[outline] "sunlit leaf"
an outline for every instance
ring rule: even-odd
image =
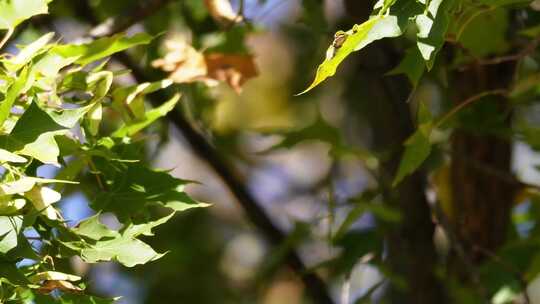
[[[134,121],[139,121],[145,119],[145,113],[144,96],[148,94],[167,87],[172,84],[172,80],[167,79],[150,83],[144,83],[132,86],[124,87],[117,89],[112,93],[113,97],[113,105],[122,115],[125,121],[129,122]]]
[[[315,78],[312,84],[305,90],[301,94],[308,92],[329,77],[334,75],[339,64],[354,51],[358,51],[374,41],[388,37],[395,37],[401,35],[402,32],[398,24],[398,17],[390,15],[382,15],[380,16],[375,16],[360,25],[356,25],[350,30],[346,32],[338,32],[333,43],[327,51],[326,58],[318,68]]]
[[[28,68],[24,68],[20,73],[16,80],[10,87],[4,99],[0,104],[0,128],[8,117],[16,100],[22,92],[27,83],[28,77]]]
[[[445,41],[446,35],[451,19],[451,13],[455,5],[455,0],[431,0],[429,3],[425,13],[416,17],[416,23],[419,30],[417,42],[417,46],[426,63],[428,69],[432,69],[436,55],[443,45]]]
[[[3,149],[0,149],[0,163],[3,162],[21,163],[25,163],[27,161],[26,158],[23,157],[19,155],[15,154]]]
[[[46,14],[48,11],[48,3],[53,0],[0,0],[0,29],[12,29],[25,20],[33,16],[41,14]]]
[[[56,45],[51,51],[64,57],[64,58],[77,57],[76,63],[84,65],[122,51],[137,45],[147,44],[154,38],[146,33],[141,33],[131,36],[133,37],[125,37],[124,34],[119,34],[109,37],[105,37],[85,44],[75,45]]]
[[[21,231],[23,220],[22,216],[7,217],[9,216],[0,216],[0,254],[4,254],[17,246],[18,242],[18,236]]]
[[[50,188],[46,187],[37,186],[28,191],[25,193],[25,197],[32,202],[36,210],[43,214],[48,218],[52,220],[58,219],[58,213],[52,204],[58,202],[61,198],[61,194]]]
[[[116,131],[110,136],[114,137],[119,137],[132,136],[148,126],[158,119],[164,116],[169,112],[173,110],[180,98],[179,93],[171,98],[171,99],[160,106],[156,108],[146,112],[144,119],[138,121],[134,121],[127,124],[123,126]]]

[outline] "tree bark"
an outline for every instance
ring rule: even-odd
[[[351,101],[359,103],[368,101],[368,105],[363,106],[364,115],[369,120],[373,134],[373,143],[375,150],[390,154],[382,161],[379,174],[383,182],[385,203],[401,211],[402,221],[390,230],[386,238],[386,262],[391,273],[407,285],[394,284],[391,279],[382,303],[409,304],[419,304],[448,303],[444,286],[435,273],[438,259],[433,242],[434,225],[425,193],[427,177],[424,171],[419,171],[403,180],[396,188],[392,188],[391,184],[401,160],[405,140],[416,130],[407,101],[412,89],[404,76],[391,77],[384,75],[397,65],[403,54],[396,52],[390,41],[384,40],[369,46],[362,51],[360,66],[353,77],[355,83],[349,83],[350,90],[362,90],[362,100]],[[355,23],[361,23],[370,13],[373,5],[367,1],[344,0],[347,11],[351,13]]]
[[[452,158],[451,165],[452,211],[451,222],[460,242],[464,247],[471,260],[475,263],[481,262],[485,258],[483,251],[493,252],[505,241],[510,221],[510,212],[515,191],[515,186],[504,179],[498,178],[493,172],[501,175],[512,176],[511,168],[512,148],[510,139],[495,130],[504,129],[508,130],[511,126],[511,111],[508,99],[501,95],[486,97],[463,111],[472,111],[479,120],[482,116],[481,111],[487,111],[500,115],[500,121],[486,122],[490,125],[476,129],[472,126],[459,127],[452,135],[451,146]],[[482,92],[490,90],[507,88],[511,82],[514,68],[513,62],[489,66],[478,66],[463,72],[454,72],[452,87],[455,91],[453,98],[457,104],[469,97]],[[492,133],[479,133],[479,130],[493,130]]]

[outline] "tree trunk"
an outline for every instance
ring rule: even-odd
[[[511,157],[512,153],[511,140],[500,133],[496,133],[496,129],[509,129],[511,122],[511,112],[508,99],[499,95],[484,98],[463,111],[476,112],[474,117],[482,117],[479,111],[486,111],[500,115],[499,121],[477,122],[490,124],[484,128],[477,128],[484,130],[495,130],[490,134],[482,134],[477,132],[474,126],[467,127],[467,121],[465,127],[457,129],[452,136],[451,145],[452,159],[451,163],[452,211],[451,221],[458,238],[472,262],[477,263],[481,262],[485,256],[486,250],[491,252],[497,249],[505,240],[510,221],[510,211],[515,192],[514,185],[499,176],[511,177]],[[473,69],[453,74],[454,81],[450,87],[455,88],[454,101],[458,103],[463,101],[470,97],[485,91],[508,88],[515,64],[502,64],[491,66],[478,66]]]

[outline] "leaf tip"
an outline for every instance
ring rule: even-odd
[[[316,79],[315,79],[311,85],[303,91],[294,95],[295,96],[299,96],[304,94],[310,91],[317,86],[323,81]]]

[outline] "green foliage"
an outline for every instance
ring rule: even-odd
[[[453,0],[445,1],[439,0],[423,1],[410,1],[406,0],[386,1],[381,0],[374,6],[377,13],[364,23],[354,25],[352,29],[346,32],[337,32],[334,41],[327,51],[325,60],[319,67],[314,81],[303,93],[309,91],[329,77],[334,75],[339,64],[354,51],[358,51],[377,40],[400,36],[407,31],[408,27],[415,24],[417,32],[417,47],[428,69],[432,68],[437,53],[443,45],[449,25],[452,12],[455,5]],[[405,64],[410,65],[411,57],[404,59],[408,61],[402,64],[401,69]],[[415,71],[411,71],[411,76],[420,74],[415,67]],[[413,76],[413,82],[419,76]]]
[[[54,34],[49,33],[20,48],[18,54],[0,57],[0,165],[4,169],[0,184],[0,302],[12,301],[23,303],[112,303],[112,299],[100,299],[87,294],[80,277],[56,271],[54,264],[78,255],[84,262],[116,261],[129,267],[153,261],[163,256],[141,240],[139,236],[151,236],[155,227],[165,223],[178,212],[192,208],[209,206],[191,199],[184,191],[184,186],[191,182],[172,177],[168,172],[149,168],[144,164],[142,150],[138,147],[144,138],[141,134],[148,126],[174,109],[181,96],[177,95],[159,107],[150,110],[145,103],[145,95],[171,85],[169,80],[124,87],[114,83],[115,72],[105,70],[106,57],[135,46],[149,43],[154,38],[146,34],[137,34],[130,37],[120,34],[77,45],[52,42]],[[83,191],[88,187],[96,189],[89,194],[96,214],[73,226],[65,222],[57,205],[67,191]],[[0,29],[10,30],[29,17],[47,12],[47,1],[0,0]],[[37,177],[36,168],[45,165],[52,165],[59,168],[57,179],[46,179]],[[111,229],[100,222],[101,215],[108,212],[114,215],[124,224],[119,230]],[[105,130],[102,126],[104,115],[116,115],[123,118],[123,122]],[[37,232],[41,246],[37,249],[30,246],[26,234],[30,230]],[[168,215],[155,219],[156,210],[169,209]],[[17,265],[22,259],[30,259],[29,267]],[[48,295],[53,289],[59,289],[61,294]]]
[[[20,0],[16,1],[6,0],[2,0],[0,3],[0,29],[10,29],[12,30],[18,25],[25,20],[35,15],[44,14],[48,12],[48,8],[47,4],[52,0]]]
[[[300,0],[294,14],[283,13],[282,1],[247,1],[242,21],[229,9],[229,25],[219,23],[220,11],[199,0],[155,1],[156,7],[143,1],[55,1],[51,14],[28,26],[20,24],[30,17],[48,13],[48,0],[0,0],[0,50],[0,59],[0,303],[111,303],[115,300],[92,296],[85,277],[69,264],[73,259],[88,264],[114,261],[147,291],[146,302],[267,303],[284,288],[288,297],[303,290],[314,293],[310,284],[311,267],[324,268],[319,274],[331,287],[354,278],[360,269],[377,269],[376,282],[348,302],[368,303],[388,291],[405,296],[432,296],[426,276],[444,285],[445,303],[516,303],[540,273],[538,180],[522,180],[520,167],[522,146],[540,152],[538,102],[540,93],[539,20],[538,1],[524,0],[380,0],[374,5],[362,0]],[[259,247],[250,237],[237,242],[238,231],[245,232],[245,224],[234,217],[194,213],[194,217],[174,217],[179,212],[210,205],[192,199],[184,189],[195,182],[170,176],[170,168],[151,169],[145,156],[159,151],[168,138],[168,124],[157,124],[162,117],[185,119],[180,128],[190,143],[233,190],[251,221],[271,242]],[[124,33],[78,43],[65,44],[55,33],[45,33],[66,19],[84,26],[111,18],[119,22],[133,8],[137,31],[150,31],[130,36]],[[71,194],[84,194],[94,214],[76,223],[66,221],[60,207]],[[292,94],[318,62],[315,78],[302,95],[342,70],[326,89],[294,99]],[[271,192],[263,201],[295,202],[272,210],[269,219],[253,199]],[[304,268],[289,253],[306,248],[314,255],[300,260],[321,262]],[[147,78],[149,82],[136,83],[117,65],[131,66],[126,58],[134,60],[135,78]],[[301,287],[280,270],[286,262],[305,282]],[[469,215],[458,211],[461,195],[475,199]],[[316,50],[321,39],[330,42],[322,63]],[[501,212],[513,216],[508,231],[502,231]],[[492,194],[507,188],[508,201],[501,203]],[[292,228],[282,236],[269,223]],[[272,24],[272,35],[263,35],[261,24]],[[238,165],[245,185],[227,165]],[[224,86],[212,87],[221,81],[233,86],[238,96]],[[157,61],[163,71],[146,69]],[[268,6],[259,12],[252,7],[263,2]],[[267,175],[281,179],[278,183],[267,183]],[[326,33],[341,28],[349,29],[327,37]],[[258,73],[261,77],[247,85],[246,80]],[[149,106],[149,93],[159,105]],[[335,9],[337,2],[345,4],[346,10]],[[531,164],[526,177],[539,168]],[[357,60],[345,60],[357,50]],[[110,62],[108,57],[128,50]],[[422,302],[403,298],[404,303]],[[271,136],[260,139],[256,132]],[[53,176],[43,179],[41,171]],[[325,145],[308,145],[317,140]],[[457,151],[456,142],[466,147]],[[488,241],[488,250],[479,246]]]
[[[328,48],[324,62],[318,67],[315,79],[311,85],[305,90],[301,94],[308,92],[329,77],[333,76],[341,62],[350,54],[363,48],[374,41],[382,38],[399,36],[402,32],[398,25],[398,20],[396,16],[389,16],[380,14],[374,17],[362,24],[356,25],[350,30],[346,32],[337,32],[333,44]]]
[[[397,172],[397,174],[393,182],[394,186],[400,183],[403,179],[403,178],[417,170],[420,165],[424,162],[431,152],[431,145],[430,138],[433,126],[431,114],[424,103],[419,103],[418,126],[416,132],[409,137],[405,143],[405,150]]]
[[[330,269],[347,272],[362,254],[381,254],[372,246],[370,251],[355,248],[373,243],[365,236],[371,232],[359,231],[353,226],[366,214],[373,215],[380,223],[375,226],[380,229],[390,222],[397,223],[401,220],[419,223],[418,219],[404,219],[401,213],[419,215],[409,210],[408,197],[398,197],[395,203],[403,208],[397,211],[388,208],[390,204],[381,204],[381,198],[392,200],[392,195],[412,195],[407,185],[401,183],[413,174],[429,181],[424,191],[433,189],[435,207],[425,212],[441,221],[436,224],[447,233],[446,240],[452,248],[450,259],[464,259],[464,265],[473,267],[467,275],[477,286],[454,277],[455,273],[436,270],[456,303],[477,303],[486,299],[492,303],[517,303],[528,291],[531,303],[538,301],[536,283],[538,279],[539,259],[537,254],[538,206],[519,207],[527,210],[519,218],[515,217],[509,231],[498,231],[490,215],[511,214],[488,200],[484,202],[481,194],[475,194],[469,213],[478,212],[478,216],[450,208],[464,206],[465,202],[453,201],[453,195],[465,192],[461,199],[477,190],[473,188],[498,179],[516,183],[514,190],[520,194],[503,203],[508,205],[524,202],[537,204],[538,186],[520,182],[510,168],[525,154],[516,152],[518,160],[499,159],[493,155],[505,155],[517,142],[535,150],[539,149],[537,104],[540,91],[538,44],[540,31],[537,1],[516,0],[486,1],[451,0],[378,0],[366,22],[355,24],[351,30],[337,32],[324,60],[318,67],[314,81],[302,94],[308,92],[336,73],[338,68],[350,54],[384,38],[396,38],[376,51],[395,50],[387,56],[367,52],[356,66],[355,79],[346,84],[356,86],[350,90],[361,110],[368,109],[365,117],[388,110],[387,117],[373,119],[371,132],[388,137],[402,135],[401,130],[388,130],[384,124],[402,128],[406,123],[391,123],[383,119],[400,119],[409,121],[415,111],[395,103],[412,101],[420,106],[414,131],[407,130],[399,164],[395,173],[384,171],[385,165],[395,170],[394,156],[401,148],[385,146],[389,150],[379,154],[384,169],[374,176],[380,190],[364,190],[344,217],[333,236],[334,245],[344,248],[342,256],[331,263]],[[364,62],[381,58],[392,61],[397,53],[404,55],[399,63],[384,76],[404,74],[413,85],[408,100],[393,100],[396,87],[389,85],[394,79],[372,79],[371,70],[377,65]],[[315,139],[328,143],[337,150],[348,149],[337,130],[329,132],[325,125],[318,123],[307,128],[289,133],[276,147],[291,147],[304,139]],[[493,252],[480,246],[485,235],[507,241],[496,245]],[[413,284],[377,265],[386,278],[398,287],[401,283]],[[362,235],[355,246],[343,244],[343,240]],[[394,174],[392,185],[386,190],[384,182],[388,174]],[[457,178],[471,178],[472,185],[460,185]],[[534,225],[532,232],[515,233],[526,225]],[[434,106],[434,112],[443,113],[437,120],[426,105]],[[376,138],[375,143],[392,143],[392,139]],[[415,234],[413,225],[399,232]],[[407,236],[400,234],[399,247],[406,243]],[[370,300],[370,290],[359,303]],[[450,266],[445,259],[440,265]],[[379,128],[385,130],[381,132],[372,131]],[[457,146],[464,151],[453,150]],[[460,213],[460,218],[451,218]],[[382,89],[376,87],[383,82]],[[489,214],[484,221],[482,215]],[[422,166],[429,159],[429,165]]]

